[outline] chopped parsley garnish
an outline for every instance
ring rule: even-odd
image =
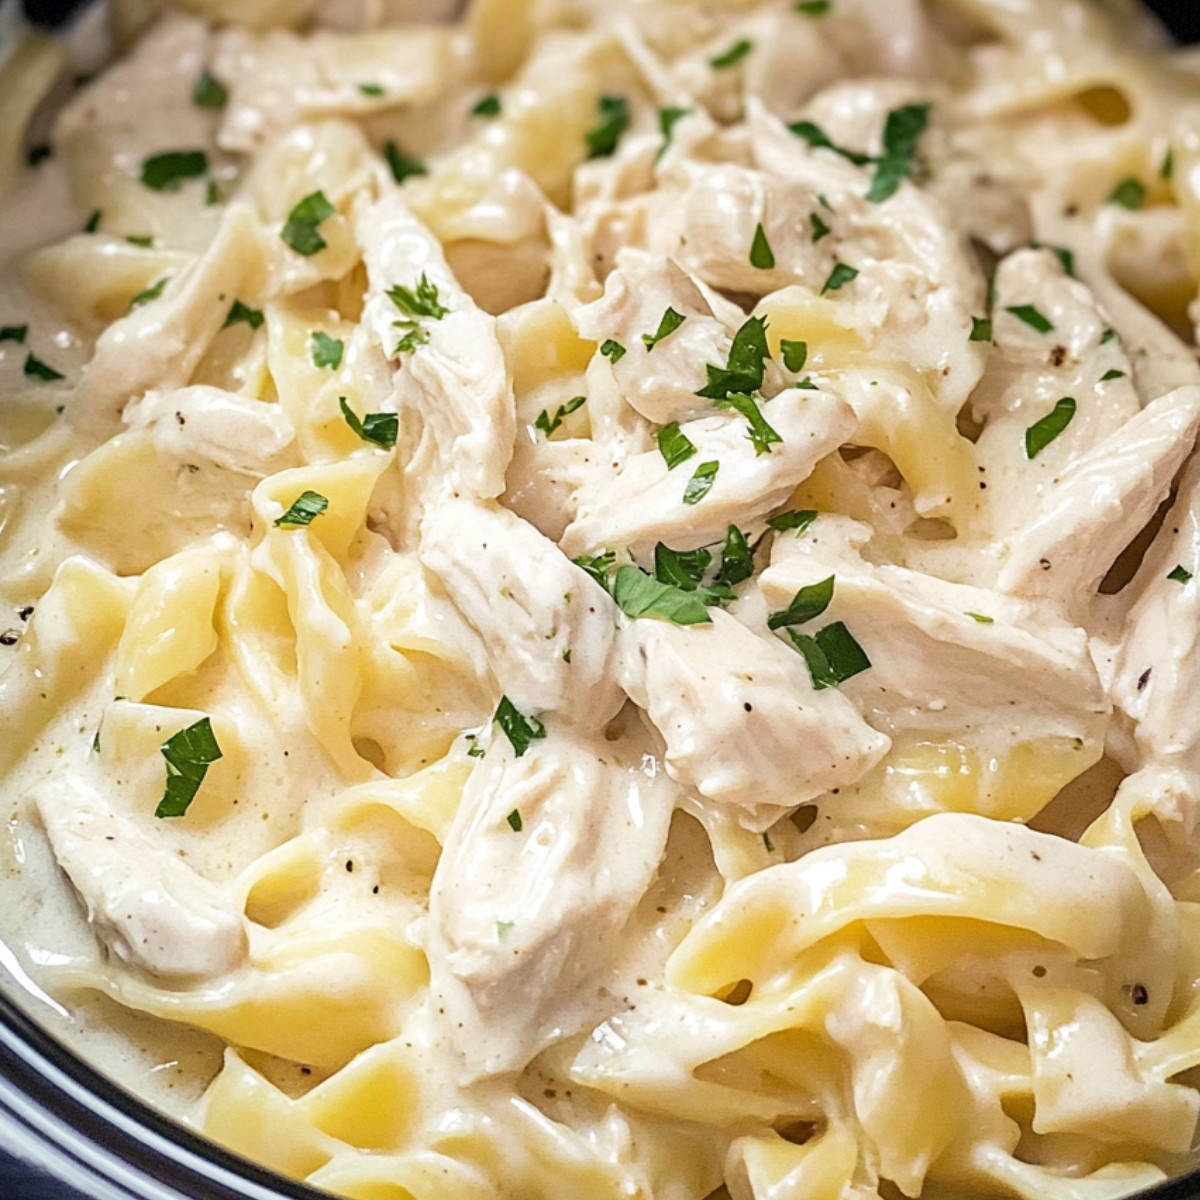
[[[831,11],[831,0],[800,0],[793,5],[796,12],[813,17],[818,17],[826,15]]]
[[[523,828],[523,822],[520,813],[518,809],[514,809],[506,816],[506,821],[510,828],[514,832],[521,832]]]
[[[420,318],[439,320],[448,315],[449,309],[441,304],[437,285],[432,283],[423,272],[414,290],[397,284],[386,292],[399,310],[406,315],[393,325],[404,332],[395,349],[394,355],[415,351],[416,347],[428,341],[428,332],[419,325]]]
[[[522,714],[505,695],[501,697],[493,718],[508,739],[517,757],[523,756],[533,741],[546,738],[546,730],[544,724],[535,717]]]
[[[760,221],[756,226],[749,257],[751,265],[760,270],[769,270],[774,268],[776,262],[774,253],[769,243],[763,226]]]
[[[984,318],[972,317],[972,328],[969,341],[974,342],[991,342],[993,338],[993,325],[990,318]]]
[[[965,614],[978,624],[990,624],[994,623],[994,618],[983,614],[971,611],[967,611]]]
[[[617,148],[621,136],[630,126],[630,117],[628,99],[620,96],[604,95],[599,98],[597,104],[599,116],[598,123],[584,135],[587,148],[587,158],[592,159],[611,156]]]
[[[780,344],[782,359],[787,370],[796,373],[800,372],[806,364],[808,355],[808,347],[806,341],[798,340],[781,339]]]
[[[818,385],[812,380],[811,376],[806,376],[805,378],[794,383],[792,387],[799,390],[819,390]]]
[[[780,532],[794,531],[797,537],[802,536],[817,518],[818,514],[815,510],[790,510],[779,514],[769,519],[767,523],[770,528]]]
[[[752,576],[754,568],[753,561],[753,552],[744,533],[735,525],[729,525],[722,548],[722,559],[716,578],[716,582],[732,586],[744,581]]]
[[[820,690],[837,685],[871,667],[870,659],[842,622],[835,622],[819,631],[814,637],[789,628],[787,632],[794,645],[804,658],[815,690]]]
[[[481,117],[494,117],[500,115],[502,108],[501,97],[496,93],[489,93],[480,98],[471,109],[471,115]]]
[[[302,527],[310,525],[313,520],[327,510],[329,502],[326,497],[314,491],[306,490],[300,494],[283,515],[274,521],[275,527]]]
[[[0,342],[7,341],[13,341],[19,343],[24,343],[28,333],[28,324],[17,326],[6,326],[0,327]]]
[[[678,121],[690,113],[692,109],[681,107],[665,107],[660,109],[658,114],[659,128],[664,140],[657,157],[661,157],[665,152],[672,139],[674,127]]]
[[[170,276],[164,276],[154,284],[136,294],[130,301],[130,311],[142,306],[160,297],[166,285],[169,281]]]
[[[753,44],[751,40],[744,38],[737,41],[726,51],[710,59],[709,64],[712,68],[717,70],[726,69],[735,65],[749,54],[753,48]]]
[[[142,183],[153,190],[175,190],[186,180],[203,176],[208,170],[207,154],[201,150],[189,151],[173,151],[151,156],[143,161],[140,178]]]
[[[398,439],[399,419],[396,413],[377,412],[367,414],[361,421],[349,406],[345,397],[339,397],[339,406],[346,422],[354,433],[361,439],[387,450],[393,449]]]
[[[224,109],[228,101],[228,88],[204,69],[196,80],[192,93],[192,99],[194,104],[199,107],[217,110]]]
[[[1185,584],[1193,578],[1193,574],[1180,564],[1170,571],[1166,577],[1170,580]]]
[[[384,154],[394,179],[399,184],[412,177],[423,176],[428,173],[428,169],[423,160],[405,153],[394,140],[387,140],[383,146]]]
[[[670,471],[697,453],[697,448],[681,430],[678,422],[673,422],[659,429],[657,437],[658,447]]]
[[[1100,336],[1098,344],[1103,345],[1108,343],[1114,340],[1116,336],[1116,331],[1112,328],[1106,328]]]
[[[828,278],[821,289],[821,294],[838,290],[858,276],[859,272],[856,268],[837,261],[834,266]]]
[[[1169,181],[1173,179],[1174,171],[1174,160],[1173,147],[1169,145],[1159,169],[1159,177],[1165,181]]]
[[[627,352],[624,346],[611,338],[605,340],[601,345],[599,349],[599,353],[610,360],[614,364],[624,357]]]
[[[373,82],[367,82],[358,84],[358,90],[365,96],[373,98],[383,97],[386,93],[386,89],[380,84]]]
[[[124,240],[130,244],[144,248],[152,248],[154,245],[154,238],[150,235],[127,235]]]
[[[1052,322],[1033,305],[1006,306],[1006,311],[1037,331],[1043,333],[1051,332],[1054,328]]]
[[[210,179],[206,185],[205,202],[206,206],[211,206],[215,205],[219,202],[220,196],[218,186],[215,180]]]
[[[163,795],[155,811],[156,818],[171,818],[184,816],[195,797],[206,775],[209,766],[224,757],[207,716],[173,735],[160,748],[166,764],[166,782]]]
[[[665,310],[655,334],[642,334],[642,340],[648,352],[653,350],[656,345],[678,329],[686,321],[686,316],[669,307]]]
[[[310,194],[297,203],[291,211],[281,231],[281,238],[296,252],[304,256],[312,256],[325,248],[327,243],[319,231],[318,226],[338,211],[328,200],[322,190]]]
[[[264,323],[264,315],[262,311],[248,306],[240,300],[235,300],[230,309],[222,328],[226,328],[241,322],[248,324],[253,329],[258,329]]]
[[[1108,370],[1101,378],[1100,382],[1107,382],[1125,377],[1125,372],[1115,368]]]
[[[84,233],[94,233],[98,230],[102,215],[101,210],[97,209],[90,214],[84,228]]]
[[[34,168],[53,156],[53,151],[50,145],[43,143],[33,147],[27,152],[26,160],[29,167]]]
[[[586,401],[586,396],[580,395],[570,399],[564,404],[559,406],[553,416],[549,415],[549,410],[542,410],[534,422],[536,428],[542,431],[548,439],[562,424],[565,417],[577,411]]]
[[[602,587],[608,590],[608,576],[615,562],[615,552],[607,551],[602,554],[594,556],[582,556],[572,560]]]
[[[1056,404],[1052,411],[1027,429],[1025,435],[1025,447],[1027,459],[1032,460],[1067,428],[1076,413],[1076,400],[1071,397],[1062,397]]]
[[[700,588],[704,575],[712,561],[712,554],[707,548],[700,548],[689,551],[676,550],[660,542],[654,548],[654,578],[660,582],[692,593]]]
[[[750,394],[759,390],[763,384],[765,359],[770,357],[766,336],[766,318],[752,317],[741,326],[733,338],[726,366],[722,368],[706,364],[708,383],[696,393],[703,398],[722,400],[732,393]]]
[[[890,198],[898,189],[902,181],[910,176],[915,161],[918,142],[927,125],[931,105],[927,104],[910,104],[890,111],[886,119],[883,137],[883,153],[876,162],[875,174],[866,198],[869,202],[878,203]]]
[[[344,342],[340,339],[333,338],[322,331],[312,331],[311,337],[312,343],[311,353],[313,362],[316,367],[337,370],[341,366],[344,350]]]
[[[765,419],[755,398],[751,395],[740,393],[731,393],[717,403],[718,407],[730,407],[745,418],[749,425],[748,439],[752,442],[757,456],[770,451],[771,445],[782,443],[782,437]]]
[[[499,941],[504,941],[516,924],[512,921],[496,921],[497,937]]]
[[[820,582],[800,588],[785,610],[771,613],[768,618],[768,628],[772,630],[803,624],[819,616],[828,608],[834,593],[835,577],[831,575]]]
[[[683,503],[687,505],[694,505],[701,501],[708,493],[712,487],[719,469],[719,461],[711,460],[700,464],[686,485],[683,496]]]
[[[633,618],[661,618],[683,626],[710,623],[712,619],[698,594],[658,580],[634,565],[627,564],[619,568],[612,582],[611,592],[614,600],[623,613]]]
[[[822,218],[819,214],[814,211],[810,215],[809,219],[812,230],[812,240],[814,244],[818,243],[826,236],[832,232],[830,227]]]
[[[23,372],[26,377],[42,381],[49,382],[65,379],[65,375],[48,365],[33,354],[29,352],[24,364]]]
[[[869,155],[851,151],[834,143],[822,129],[811,121],[802,120],[787,125],[790,132],[806,141],[815,149],[827,149],[860,166],[872,161]]]
[[[1131,211],[1135,211],[1141,208],[1146,196],[1146,188],[1140,181],[1132,177],[1127,177],[1119,182],[1107,198],[1107,203],[1123,207]]]
[[[1075,278],[1075,255],[1073,251],[1065,247],[1053,245],[1047,245],[1043,247],[1049,250],[1056,256],[1066,275]]]

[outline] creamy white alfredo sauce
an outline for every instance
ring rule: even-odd
[[[50,1029],[130,1090],[248,1157],[352,1200],[588,1196],[649,1200],[1006,1196],[1087,1200],[1128,1195],[1186,1167],[1200,1109],[1197,632],[1200,627],[1200,377],[1193,336],[1200,243],[1200,80],[1132,4],[1072,0],[474,1],[463,15],[397,0],[193,0],[178,10],[118,2],[111,11],[117,53],[104,69],[37,37],[9,46],[0,74],[0,776],[4,987]]]

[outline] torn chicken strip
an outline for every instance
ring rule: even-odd
[[[600,344],[612,338],[627,351],[611,367],[622,395],[637,412],[658,425],[687,420],[710,410],[710,403],[697,395],[707,382],[705,365],[726,363],[732,338],[689,276],[670,258],[626,249],[618,255],[616,269],[607,277],[603,299],[576,311],[574,318],[579,334]],[[660,339],[647,346],[645,338],[655,339],[670,311],[684,319]]]
[[[889,739],[867,726],[849,701],[834,689],[815,691],[801,657],[776,639],[760,637],[727,613],[711,609],[712,624],[684,627],[656,619],[633,620],[621,635],[626,645],[622,682],[631,699],[642,708],[667,745],[665,766],[673,779],[711,799],[739,808],[738,821],[753,832],[762,832],[788,813],[835,787],[853,784],[875,765],[891,745]]]
[[[1174,477],[1193,448],[1200,425],[1200,387],[1188,386],[1162,396],[1065,469],[1047,486],[1036,517],[1007,540],[1008,558],[997,579],[1001,591],[1052,600],[1069,612],[1086,604],[1120,552],[1149,521],[1160,503],[1167,497]]]
[[[739,417],[712,416],[689,422],[680,427],[697,451],[679,467],[670,470],[658,449],[630,457],[623,472],[609,483],[581,492],[578,515],[563,534],[562,547],[569,557],[622,546],[636,559],[646,562],[659,541],[681,550],[696,549],[722,540],[730,524],[743,525],[783,503],[797,484],[807,477],[819,460],[849,439],[856,428],[852,410],[841,401],[823,392],[788,390],[761,406],[764,418],[783,439],[759,456],[747,436],[747,423]],[[710,489],[698,503],[685,503],[685,488],[697,467],[712,462],[720,463]]]
[[[989,590],[946,581],[889,564],[872,565],[858,552],[870,539],[871,529],[846,517],[820,516],[804,537],[779,536],[773,545],[771,562],[759,583],[772,611],[785,611],[799,590],[833,577],[833,595],[827,609],[797,630],[810,633],[841,620],[869,658],[871,667],[840,685],[873,726],[895,736],[906,733],[962,742],[965,735],[995,753],[1026,743],[1051,740],[1077,753],[1079,772],[1100,757],[1110,708],[1090,656],[1085,632],[1056,619],[1027,601],[1000,596]]]
[[[397,411],[420,421],[420,442],[433,445],[413,452],[409,463],[431,468],[422,483],[427,488],[488,499],[502,494],[515,431],[514,401],[510,374],[496,333],[495,319],[478,308],[447,267],[440,244],[394,191],[367,210],[356,223],[370,282],[363,319],[373,328],[386,356],[394,358],[404,331],[395,326],[407,316],[386,293],[398,284],[414,292],[423,278],[437,288],[437,302],[447,310],[441,318],[418,317],[418,345],[404,355],[395,382]]]
[[[124,962],[159,979],[180,982],[218,979],[237,969],[246,958],[247,942],[242,917],[230,898],[174,854],[160,848],[131,820],[114,811],[97,789],[80,777],[69,774],[42,785],[34,797],[56,858],[86,906],[89,922],[108,949]]]
[[[423,564],[437,575],[459,611],[479,633],[502,691],[523,713],[554,714],[586,728],[598,728],[616,715],[625,699],[615,676],[614,638],[618,612],[611,598],[587,573],[566,558],[554,543],[506,509],[454,498],[434,505],[423,524],[420,554]]]
[[[67,409],[67,417],[77,428],[96,435],[109,437],[118,430],[124,404],[152,388],[165,392],[185,386],[216,334],[222,329],[235,298],[257,297],[265,272],[269,252],[263,243],[261,228],[249,209],[235,203],[228,208],[219,232],[204,255],[189,269],[167,285],[159,302],[137,308],[108,327],[98,340],[94,354]]]
[[[546,1046],[605,1018],[604,999],[585,984],[602,972],[618,947],[620,934],[652,880],[662,857],[677,793],[674,785],[639,758],[624,762],[617,747],[601,738],[588,739],[550,724],[545,740],[535,741],[519,759],[502,738],[494,743],[469,780],[434,876],[430,900],[429,947],[432,991],[445,1011],[448,1034],[471,1079],[521,1068]]]

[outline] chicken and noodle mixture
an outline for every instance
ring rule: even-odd
[[[402,0],[116,0],[108,59],[34,35],[11,41],[0,69],[0,888],[5,975],[29,1012],[124,1086],[236,1152],[349,1200],[817,1200],[1124,1197],[1188,1168],[1200,1110],[1200,374],[1194,340],[1200,258],[1200,65],[1123,0],[473,0],[460,15]]]

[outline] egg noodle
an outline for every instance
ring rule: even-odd
[[[1200,69],[1131,4],[1060,0],[475,0],[459,19],[399,0],[189,0],[176,12],[122,0],[111,11],[120,50],[89,80],[59,42],[28,35],[0,66],[0,782],[4,961],[29,1011],[124,1084],[236,1152],[352,1200],[844,1200],[899,1196],[1105,1200],[1186,1170],[1200,1110],[1200,887],[1200,381],[1192,325],[1200,266]]]

